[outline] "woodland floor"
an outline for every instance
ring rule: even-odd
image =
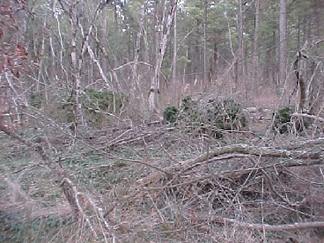
[[[72,138],[67,135],[57,135],[54,128],[47,133],[48,140],[43,144],[49,155],[71,175],[74,182],[86,196],[102,207],[106,221],[112,226],[108,230],[104,229],[86,199],[81,199],[82,207],[87,218],[77,222],[73,219],[71,210],[61,190],[59,181],[34,151],[1,133],[0,140],[0,242],[110,242],[114,240],[118,242],[324,242],[323,225],[315,226],[311,223],[324,221],[324,174],[322,173],[324,148],[323,138],[318,136],[273,135],[270,131],[266,132],[271,122],[268,118],[269,114],[257,114],[250,122],[248,131],[236,132],[224,132],[224,138],[218,139],[186,132],[182,129],[161,125],[128,127],[122,126],[96,131],[92,131],[79,138]],[[25,129],[21,136],[30,141],[37,141],[37,131]]]

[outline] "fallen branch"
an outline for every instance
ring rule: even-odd
[[[261,157],[286,158],[306,160],[316,160],[323,161],[324,155],[320,152],[298,151],[294,150],[282,149],[267,147],[259,147],[251,145],[243,144],[235,144],[231,145],[227,145],[222,147],[217,148],[202,155],[194,159],[187,160],[171,166],[163,170],[165,173],[172,174],[177,171],[181,173],[195,167],[199,166],[203,163],[208,162],[209,160],[218,156],[229,154],[242,154]],[[146,185],[151,183],[160,179],[162,175],[158,172],[151,174],[148,176],[137,181],[142,185]],[[314,141],[311,142],[314,143]],[[306,144],[303,145],[306,146]]]
[[[287,149],[296,149],[308,147],[312,147],[318,145],[323,145],[324,147],[324,137],[320,137],[316,139],[313,139],[301,142],[302,143],[295,143],[290,145],[284,148]]]
[[[289,224],[274,225],[264,224],[259,224],[247,223],[232,219],[226,218],[218,218],[213,220],[215,222],[224,224],[231,223],[238,227],[253,229],[257,230],[278,231],[285,231],[304,230],[314,228],[324,228],[324,221],[304,222]]]
[[[324,122],[324,118],[323,118],[319,116],[312,115],[301,113],[293,113],[292,116],[297,117],[304,117],[309,118],[322,122]]]
[[[305,159],[319,159],[322,154],[314,152],[298,151],[292,151],[283,149],[279,149],[267,147],[260,147],[243,144],[235,144],[233,145],[229,145],[217,148],[214,150],[204,154],[195,159],[191,160],[185,161],[181,164],[192,166],[196,164],[217,156],[234,153],[241,154],[246,154],[255,156],[266,157],[284,158]]]

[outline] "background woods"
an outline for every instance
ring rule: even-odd
[[[319,61],[323,43],[314,44],[321,40],[323,31],[321,25],[323,4],[319,1],[191,1],[176,2],[160,1],[102,1],[82,2],[60,1],[8,1],[1,3],[1,10],[2,88],[8,85],[10,78],[17,86],[19,82],[24,94],[19,94],[20,101],[13,95],[9,95],[8,100],[18,105],[23,99],[27,100],[32,96],[42,97],[42,105],[51,104],[50,100],[71,99],[80,105],[74,105],[74,112],[80,123],[84,124],[84,111],[79,100],[86,89],[97,89],[124,94],[135,102],[142,116],[147,112],[165,107],[167,103],[178,104],[180,98],[186,93],[212,90],[220,95],[242,96],[245,101],[253,102],[257,98],[255,91],[274,96],[287,85],[291,90],[295,81],[292,64],[296,54],[307,42],[311,49],[311,57]],[[305,79],[310,79],[312,74],[310,70]],[[133,116],[138,116],[139,112],[134,112]],[[12,88],[7,92],[16,92]],[[25,76],[19,79],[20,74]]]
[[[183,241],[230,242],[275,241],[307,242],[323,240],[324,214],[322,206],[324,200],[323,187],[324,75],[324,2],[319,0],[93,0],[0,0],[0,192],[0,227],[5,229],[0,235],[0,241],[19,242],[23,239],[38,242],[60,242],[68,240],[75,242],[132,242]]]

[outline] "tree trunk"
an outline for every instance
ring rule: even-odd
[[[155,66],[154,75],[151,81],[151,85],[150,88],[148,101],[149,105],[149,110],[152,115],[157,114],[159,114],[159,105],[160,83],[160,74],[163,60],[167,45],[168,37],[170,33],[172,23],[177,7],[177,1],[173,1],[170,7],[170,11],[168,11],[168,15],[163,14],[162,23],[160,26],[162,29],[161,33],[162,33],[160,40],[157,40],[157,45],[159,48],[157,53]],[[168,6],[164,5],[164,9]]]
[[[75,26],[75,21],[72,20],[72,17],[71,20],[71,29],[72,34],[71,43],[72,50],[71,51],[71,59],[73,71],[72,78],[73,76],[73,87],[72,96],[74,99],[74,116],[75,122],[73,130],[74,128],[75,132],[78,125],[83,125],[83,121],[82,106],[80,99],[81,85],[81,83],[79,69],[78,67],[81,65],[80,61],[78,66],[77,54],[76,39],[77,30],[77,26]]]
[[[135,97],[136,92],[139,90],[139,86],[138,69],[138,64],[140,52],[141,43],[141,39],[144,31],[144,20],[145,6],[145,2],[141,7],[140,11],[139,24],[138,22],[139,28],[136,39],[135,45],[134,62],[132,78],[132,82],[131,94],[129,94],[133,97]]]
[[[243,13],[242,4],[242,0],[239,0],[239,4],[238,23],[238,33],[239,51],[239,56],[238,60],[239,64],[238,69],[239,67],[239,75],[243,76],[244,78],[245,74],[245,66],[244,62],[245,62],[244,48],[244,44],[243,27]]]
[[[173,52],[172,69],[172,81],[173,85],[176,84],[177,74],[177,19],[176,21],[177,16],[176,11],[174,15],[173,33]]]
[[[279,74],[279,78],[278,83],[280,87],[281,88],[286,79],[287,59],[287,4],[286,0],[280,0],[280,6],[279,27]]]
[[[178,87],[177,82],[178,82],[177,77],[177,14],[176,11],[174,15],[173,30],[173,44],[172,63],[172,79],[171,86],[174,87]],[[174,96],[176,100],[178,100],[178,96],[179,98],[181,93],[177,88],[175,89],[174,90]]]
[[[215,41],[213,48],[213,54],[210,58],[209,66],[208,79],[210,83],[214,80],[218,79],[217,78],[217,74],[218,58],[218,51],[217,44]]]
[[[206,0],[204,0],[204,10],[203,35],[204,40],[203,41],[203,80],[204,78],[203,83],[204,81],[205,85],[208,79],[207,62],[207,32],[208,10],[208,1]]]
[[[260,0],[255,0],[255,26],[254,33],[253,52],[253,71],[254,83],[256,84],[260,84],[259,80],[259,69],[258,71],[259,64],[258,45],[259,33],[260,15]]]

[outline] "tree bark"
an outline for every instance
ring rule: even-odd
[[[213,47],[213,54],[210,58],[209,66],[208,79],[211,84],[212,80],[216,80],[217,79],[217,75],[218,57],[218,50],[216,40]]]
[[[139,85],[138,68],[138,64],[140,52],[141,42],[142,37],[144,30],[144,21],[145,7],[145,3],[141,6],[139,20],[138,26],[139,24],[139,29],[137,35],[135,44],[134,63],[132,77],[132,81],[131,96],[134,97],[135,97],[136,92],[139,90]]]
[[[173,1],[172,2],[170,8],[171,8],[167,16],[164,15],[161,26],[159,25],[162,29],[162,34],[160,39],[158,40],[157,45],[159,48],[157,53],[155,66],[154,75],[151,81],[151,85],[150,88],[148,101],[149,105],[149,110],[152,115],[157,114],[159,114],[159,105],[160,83],[160,74],[163,60],[167,45],[168,39],[168,37],[170,33],[172,23],[177,7],[177,0]],[[163,6],[166,8],[166,5]]]
[[[238,60],[239,64],[238,69],[239,67],[239,75],[243,76],[244,78],[245,74],[245,64],[244,45],[243,26],[243,11],[242,0],[239,0],[239,4],[238,21],[238,32],[239,52],[239,56]]]
[[[260,83],[258,79],[259,79],[259,69],[258,71],[259,63],[258,46],[259,34],[260,16],[260,0],[255,0],[255,27],[254,32],[253,51],[253,75],[255,84],[259,84]]]
[[[82,65],[80,59],[78,64],[77,55],[77,49],[76,45],[77,39],[76,41],[77,33],[77,26],[75,25],[76,21],[75,22],[72,18],[70,19],[71,25],[71,33],[72,31],[71,44],[72,49],[71,52],[71,59],[73,71],[72,78],[73,76],[73,85],[72,98],[74,98],[74,127],[75,133],[77,128],[77,127],[84,124],[83,117],[82,109],[82,105],[80,99],[81,87],[81,83],[79,69],[79,65]]]
[[[279,27],[279,78],[278,83],[281,88],[286,79],[287,63],[287,4],[286,0],[280,0],[280,6]]]
[[[177,43],[177,16],[176,11],[174,15],[173,30],[173,52],[172,69],[172,81],[173,85],[175,85],[177,80],[176,81],[177,77]]]
[[[208,18],[208,1],[206,0],[204,0],[204,12],[203,29],[203,39],[204,37],[203,44],[203,80],[204,78],[203,83],[204,81],[205,85],[208,80],[208,76],[207,65],[208,67],[207,58],[207,41],[208,35],[207,37],[207,32],[208,22],[207,24]]]

